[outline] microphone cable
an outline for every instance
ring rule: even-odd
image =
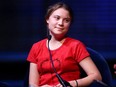
[[[58,79],[60,83],[63,87],[68,87],[66,86],[71,87],[72,87],[69,82],[66,81],[61,78],[61,77],[57,72],[54,66],[53,59],[52,61],[52,56],[49,45],[49,41],[51,40],[51,35],[48,35],[48,49],[50,57],[50,62],[51,60],[52,67],[56,75],[56,76]]]

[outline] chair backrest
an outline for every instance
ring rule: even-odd
[[[107,62],[103,56],[98,52],[88,47],[87,48],[88,52],[89,52],[92,59],[96,65],[100,72],[102,76],[102,82],[106,83],[107,85],[111,86],[112,78],[112,76]],[[93,86],[91,87],[95,87],[97,86]]]

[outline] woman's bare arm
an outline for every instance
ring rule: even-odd
[[[86,73],[87,75],[87,77],[80,79],[77,80],[78,84],[79,87],[81,87],[89,85],[95,80],[102,80],[101,74],[100,73],[96,66],[90,57],[88,57],[84,59],[79,63],[80,65]]]
[[[37,64],[33,63],[30,63],[29,78],[29,87],[40,87],[38,86],[39,80],[39,74],[37,68]]]

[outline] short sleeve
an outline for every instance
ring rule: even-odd
[[[32,46],[27,58],[27,61],[35,63],[37,63],[36,54],[36,48],[37,48],[36,44],[32,44],[34,45]]]
[[[91,55],[89,53],[87,50],[85,45],[81,42],[79,42],[78,46],[77,44],[75,51],[76,49],[75,54],[75,55],[77,62],[79,62],[85,58]]]

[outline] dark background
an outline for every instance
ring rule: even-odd
[[[17,80],[17,79],[21,80],[25,77],[26,67],[27,67],[26,60],[29,51],[33,43],[34,43],[46,37],[46,27],[44,18],[47,6],[61,0],[0,0],[0,70],[1,68],[0,75],[0,80]],[[110,67],[112,74],[113,79],[115,79],[115,75],[112,73],[114,72],[113,68],[113,64],[116,63],[116,12],[116,0],[62,0],[71,6],[74,12],[74,23],[73,23],[69,32],[69,36],[80,40],[85,43],[86,46],[91,48],[101,53],[107,61]]]

